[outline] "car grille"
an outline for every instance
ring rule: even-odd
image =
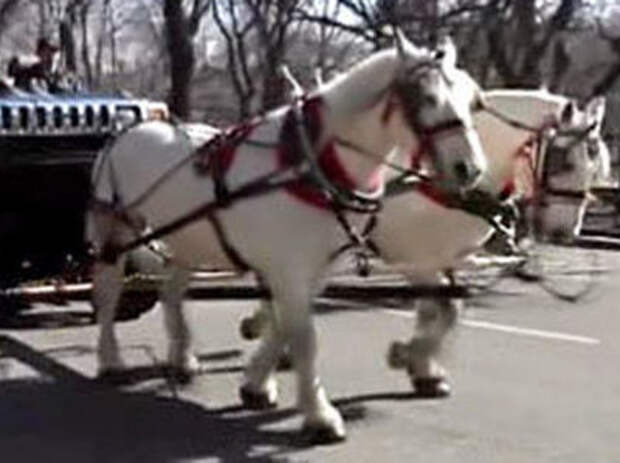
[[[112,133],[148,119],[149,102],[131,103],[127,102],[110,104],[106,103],[41,102],[5,101],[0,100],[0,135],[71,135]]]

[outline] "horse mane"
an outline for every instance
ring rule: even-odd
[[[336,112],[353,110],[366,105],[378,96],[380,92],[388,86],[395,74],[399,60],[395,47],[376,52],[356,64],[349,70],[325,83],[316,91],[315,95],[323,97],[331,109]]]

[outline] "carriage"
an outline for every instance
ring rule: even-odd
[[[88,279],[91,259],[88,244],[84,239],[84,216],[90,192],[90,174],[96,155],[112,137],[134,124],[153,119],[165,120],[169,117],[166,103],[134,98],[121,94],[27,92],[4,84],[0,90],[0,287],[4,290],[31,282],[41,284],[61,281],[76,283]],[[5,315],[23,305],[24,300],[9,300],[5,298],[0,304],[0,314]],[[152,300],[147,304],[143,304],[142,309],[153,304]]]

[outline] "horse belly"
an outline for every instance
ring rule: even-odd
[[[396,262],[412,264],[421,272],[432,272],[454,266],[465,256],[480,246],[489,235],[491,230],[487,223],[479,218],[456,209],[447,208],[416,192],[413,192],[386,199],[383,213],[377,229],[377,239],[380,250],[387,255],[387,259]]]
[[[208,220],[200,220],[187,226],[165,238],[166,245],[169,247],[173,257],[173,261],[178,265],[191,268],[203,268],[223,270],[234,270],[235,266],[222,246],[220,240],[214,228]]]

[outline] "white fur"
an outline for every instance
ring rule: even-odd
[[[493,232],[486,221],[457,209],[449,209],[431,200],[421,193],[413,189],[405,193],[386,198],[376,227],[370,236],[380,251],[382,258],[392,264],[408,264],[397,267],[410,269],[407,275],[413,282],[435,285],[443,283],[441,271],[460,265],[461,259],[479,247]],[[407,344],[397,343],[393,345],[390,356],[407,357],[396,361],[402,366],[406,366],[413,382],[418,378],[442,378],[446,373],[439,363],[437,356],[444,338],[454,325],[458,315],[458,306],[455,302],[439,298],[419,301],[417,321],[413,337]],[[488,157],[487,178],[479,185],[494,193],[500,192],[505,183],[514,176],[517,159],[516,153],[533,134],[529,131],[517,129],[484,112],[475,114],[476,126]],[[568,102],[567,98],[538,91],[520,90],[498,90],[486,92],[486,103],[510,118],[533,127],[541,127],[551,120],[559,118],[561,111]],[[609,169],[609,156],[598,132],[590,133],[604,148],[599,159],[591,161],[585,153],[586,144],[582,143],[569,154],[577,167],[575,174],[558,179],[562,186],[577,190],[587,188],[592,178],[597,176],[606,182]],[[551,204],[545,214],[543,223],[544,233],[551,233],[560,228],[569,236],[580,223],[585,204],[578,202],[555,202],[549,197]],[[561,128],[585,128],[603,115],[600,111],[595,114],[587,111],[574,113],[573,120],[564,122]],[[262,348],[263,358],[255,360],[255,364],[264,364],[266,359],[276,359],[278,346],[273,345],[271,349]],[[461,90],[467,93],[467,86]]]
[[[371,236],[388,262],[414,264],[408,276],[415,281],[441,283],[439,272],[459,265],[462,258],[481,245],[493,231],[484,220],[458,210],[444,207],[415,190],[400,195],[386,198],[378,224]],[[443,371],[439,365],[436,356],[443,338],[454,325],[457,315],[457,306],[440,299],[421,301],[416,330],[409,344],[409,373],[414,377],[443,375]],[[517,129],[484,112],[475,113],[475,123],[488,158],[487,178],[480,185],[496,193],[500,191],[507,180],[514,176],[517,151],[532,134],[528,131]],[[551,118],[558,118],[562,109],[569,102],[567,98],[538,91],[518,90],[497,90],[486,92],[485,99],[487,104],[509,117],[534,127],[540,127]],[[578,166],[573,174],[552,179],[554,186],[582,190],[589,187],[593,178],[599,178],[601,182],[607,182],[610,161],[607,149],[597,131],[590,134],[601,146],[600,157],[592,162],[586,154],[586,144],[582,143],[569,154],[571,161]],[[550,197],[548,207],[541,211],[542,219],[540,234],[544,236],[561,231],[564,236],[571,237],[580,226],[586,203],[577,201],[565,201]],[[595,114],[586,112],[576,112],[573,119],[562,124],[561,128],[586,128],[595,120],[600,121],[603,115],[600,111]]]
[[[273,294],[277,322],[259,351],[269,353],[285,342],[290,346],[298,376],[298,399],[306,424],[326,429],[335,439],[344,437],[345,431],[341,416],[328,400],[315,368],[316,338],[310,315],[312,296],[321,289],[320,276],[331,254],[342,242],[342,229],[332,213],[301,203],[280,189],[270,194],[243,199],[217,212],[218,217],[230,243],[264,280]],[[160,122],[142,124],[121,136],[108,152],[101,155],[96,167],[94,196],[99,200],[110,202],[116,197],[120,198],[120,205],[128,215],[144,219],[154,230],[213,199],[213,185],[209,178],[197,176],[189,162],[150,192],[155,182],[189,156],[194,147],[188,137],[177,128]],[[427,53],[407,44],[408,56],[404,57],[393,51],[380,52],[357,66],[348,74],[326,85],[320,92],[325,102],[323,143],[332,136],[350,137],[359,146],[376,157],[368,158],[354,150],[339,148],[338,154],[347,171],[362,189],[370,188],[369,181],[379,164],[399,147],[405,153],[416,149],[417,139],[407,126],[399,107],[385,125],[380,118],[387,99],[383,92],[403,66],[408,67],[428,58]],[[99,347],[100,370],[121,368],[122,364],[113,327],[114,310],[120,291],[122,257],[115,265],[99,262],[95,267],[93,301],[97,309],[101,332]],[[230,266],[209,221],[197,221],[166,237],[166,243],[173,254],[175,266],[191,267],[206,263],[222,268]],[[185,272],[171,267],[172,276],[162,298],[168,307],[166,323],[170,339],[170,360],[178,367],[189,369],[195,365],[188,350],[190,331],[179,307],[186,280]],[[278,169],[274,151],[245,144],[239,148],[235,162],[226,178],[230,190]],[[483,169],[483,156],[476,133],[470,129],[449,136],[437,143],[439,163],[466,162],[474,171]],[[100,249],[109,244],[128,242],[136,232],[107,213],[92,210],[89,217],[90,238]],[[435,87],[439,104],[433,117],[459,119],[470,127],[469,101],[464,100],[447,81]],[[275,399],[275,386],[269,363],[256,360],[247,368],[245,389]],[[252,134],[251,140],[278,142],[284,111],[270,113]],[[455,190],[463,185],[448,181]]]

